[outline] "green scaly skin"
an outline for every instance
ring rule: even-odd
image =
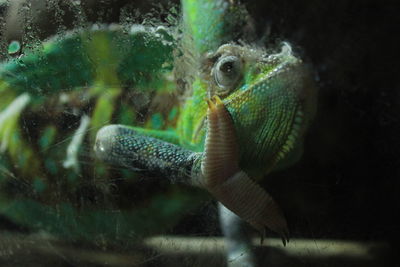
[[[176,129],[177,141],[176,145],[169,143],[161,134],[155,138],[150,133],[127,126],[117,125],[106,126],[98,132],[95,150],[99,158],[110,163],[133,169],[143,169],[174,181],[180,181],[205,188],[225,206],[263,233],[265,226],[281,234],[284,245],[288,240],[288,231],[286,221],[278,206],[269,194],[253,182],[280,165],[290,164],[300,151],[304,132],[314,112],[315,88],[310,74],[302,61],[293,55],[290,45],[283,44],[280,52],[276,54],[267,54],[262,49],[225,43],[230,24],[225,20],[236,8],[223,1],[182,1],[186,30],[192,36],[190,53],[194,51],[195,67],[189,90],[181,107]],[[209,23],[205,29],[200,22]]]

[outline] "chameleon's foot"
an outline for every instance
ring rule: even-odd
[[[235,130],[232,118],[222,102],[217,96],[211,100],[207,100],[209,106],[208,113],[208,131],[206,140],[205,153],[201,168],[205,186],[214,197],[230,210],[249,223],[263,234],[266,226],[281,235],[284,246],[289,240],[287,225],[286,221],[279,207],[272,197],[250,178],[245,172],[241,171],[238,164],[239,160],[239,156]]]

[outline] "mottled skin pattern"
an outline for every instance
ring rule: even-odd
[[[65,89],[72,97],[81,98],[80,89],[85,86],[89,88],[83,96],[96,99],[96,105],[92,114],[91,127],[96,129],[105,124],[110,118],[117,99],[125,88],[133,85],[144,90],[151,88],[159,92],[171,92],[171,87],[182,94],[177,101],[177,118],[171,120],[169,126],[161,130],[149,124],[142,128],[131,126],[113,125],[102,128],[97,134],[95,145],[96,155],[105,162],[169,179],[174,182],[182,182],[204,188],[221,203],[223,231],[239,246],[228,247],[233,254],[246,248],[247,244],[241,245],[245,238],[240,237],[241,231],[229,227],[240,222],[234,213],[249,223],[263,234],[266,227],[280,234],[284,243],[288,242],[288,231],[286,221],[278,206],[270,195],[255,182],[273,170],[294,163],[301,154],[303,135],[314,113],[315,101],[315,87],[308,69],[300,59],[294,56],[290,45],[285,43],[273,53],[267,53],[263,48],[234,44],[238,27],[245,24],[246,16],[242,6],[234,5],[234,1],[210,0],[197,1],[183,0],[182,5],[184,36],[175,39],[169,30],[162,28],[132,28],[129,35],[117,30],[100,30],[92,32],[74,33],[58,40],[45,44],[41,53],[30,53],[13,63],[1,65],[0,74],[0,92],[3,99],[8,99],[0,107],[4,111],[13,98],[26,92],[39,103],[43,91],[56,93]],[[26,142],[13,140],[7,136],[7,130],[18,134],[22,131],[16,124],[20,112],[12,117],[3,116],[9,128],[0,125],[1,144],[11,160],[19,164],[22,173],[30,166],[38,166],[27,172],[33,184],[46,183],[47,171],[41,170],[43,164],[33,156],[34,150]],[[47,186],[35,198],[46,199],[45,195],[58,189],[53,186]],[[177,85],[164,77],[173,67]],[[2,213],[17,221],[19,215],[2,208]],[[101,88],[108,88],[104,94]],[[249,264],[253,261],[250,254]],[[54,172],[62,172],[56,168]]]

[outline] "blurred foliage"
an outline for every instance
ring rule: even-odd
[[[173,33],[161,28],[157,32],[147,26],[162,25],[176,28],[178,20],[177,8],[159,6],[146,15],[140,13],[125,2],[57,1],[16,1],[10,3],[2,47],[9,44],[0,67],[0,214],[19,227],[32,230],[44,230],[70,240],[92,240],[99,236],[110,241],[134,241],[143,236],[164,232],[176,225],[187,212],[199,206],[205,198],[204,193],[199,190],[173,185],[125,170],[112,168],[96,161],[92,149],[96,132],[101,126],[112,123],[127,124],[157,129],[167,129],[175,126],[177,110],[175,106],[178,100],[172,75],[174,39]],[[109,6],[123,21],[121,26],[100,24],[93,28],[87,18],[94,9],[98,12],[94,20],[100,22],[109,22],[107,10]],[[40,40],[54,33],[55,28],[58,34],[44,42]],[[42,19],[53,21],[40,28]],[[90,123],[85,126],[83,117],[89,116]],[[132,23],[142,23],[140,27],[131,28]],[[12,36],[21,42],[6,40]],[[9,27],[16,18],[20,23]],[[72,26],[75,30],[66,30]]]

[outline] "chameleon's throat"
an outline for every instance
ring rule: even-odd
[[[291,129],[289,133],[286,138],[286,140],[279,150],[273,155],[271,162],[270,167],[267,172],[267,173],[271,171],[275,168],[278,163],[286,159],[289,154],[295,149],[296,145],[300,143],[302,138],[304,125],[304,114],[303,110],[301,106],[299,106],[296,111],[292,122]]]

